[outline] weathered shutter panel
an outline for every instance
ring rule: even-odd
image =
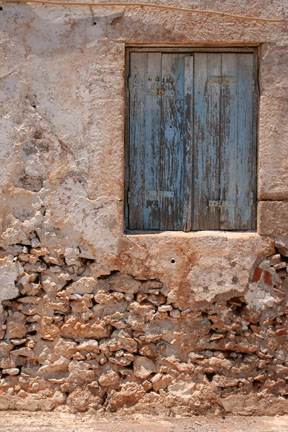
[[[130,94],[130,148],[129,154],[130,158],[129,189],[129,228],[141,230],[158,230],[160,227],[160,212],[159,201],[153,198],[153,192],[159,191],[160,187],[161,159],[160,151],[161,111],[161,101],[158,95],[158,92],[161,86],[161,53],[131,53],[129,86]]]
[[[220,172],[220,201],[232,203],[220,208],[220,229],[235,230],[246,230],[255,228],[255,202],[254,198],[255,186],[255,151],[253,143],[253,54],[246,53],[230,54],[222,54],[222,73],[223,79],[221,97],[221,125]]]
[[[143,229],[160,229],[160,225],[159,221],[160,211],[159,202],[151,197],[151,191],[155,191],[159,190],[161,179],[161,155],[159,150],[161,129],[161,100],[159,99],[158,92],[161,87],[161,53],[147,53],[146,101],[145,134],[143,138],[143,167],[145,167],[143,187],[143,191],[144,197],[143,202],[144,224]]]
[[[147,54],[143,55],[136,53],[130,58],[129,97],[129,132],[130,136],[129,157],[129,182],[128,195],[129,217],[129,228],[134,229],[144,229],[144,214],[140,211],[143,205],[143,186],[144,172],[142,163],[144,147],[143,146],[143,138],[145,135],[145,122],[146,100],[143,96],[146,90],[146,82]]]
[[[184,217],[184,209],[188,209],[191,195],[191,169],[184,168],[184,157],[191,161],[191,156],[186,148],[185,139],[189,135],[189,147],[191,143],[191,131],[192,57],[183,54],[141,53],[131,53],[129,86],[130,92],[130,131],[129,164],[130,168],[129,179],[129,229],[150,230],[183,230],[188,225]],[[188,195],[186,191],[184,203],[184,180],[190,189]],[[191,217],[191,209],[185,212],[185,217]]]
[[[194,197],[193,230],[219,229],[219,210],[215,207],[209,207],[209,200],[219,200],[219,157],[220,113],[220,86],[218,82],[218,78],[221,74],[221,54],[195,53],[194,108],[194,156],[195,160],[194,164],[195,168],[194,175]]]
[[[192,229],[192,225],[193,185],[193,131],[194,127],[193,116],[193,82],[194,58],[190,55],[186,55],[185,58],[184,83],[184,93],[185,97],[184,114],[184,164],[183,199],[183,231],[189,231]]]
[[[182,229],[183,211],[183,173],[184,149],[184,55],[178,54],[162,54],[162,114],[161,157],[162,165],[161,170],[162,180],[161,189],[171,193],[171,197],[165,197],[162,201],[160,220],[160,230],[176,230]]]
[[[195,155],[194,213],[193,230],[209,229],[244,230],[255,228],[255,143],[253,139],[253,54],[247,53],[224,53],[220,54],[204,53],[196,53],[195,58],[195,131],[194,135]]]

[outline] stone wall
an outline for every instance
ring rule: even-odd
[[[98,8],[5,4],[0,11],[1,93],[1,133],[0,156],[1,205],[0,214],[0,409],[50,410],[67,408],[80,411],[90,409],[114,411],[118,409],[162,414],[224,412],[248,414],[272,414],[288,412],[287,311],[288,214],[287,77],[287,24],[250,21],[236,18],[129,7]],[[125,46],[136,45],[189,46],[258,46],[260,95],[258,145],[258,227],[256,233],[226,232],[167,233],[126,235],[123,228]],[[262,2],[254,0],[195,1],[180,2],[183,7],[219,10],[240,15],[275,17],[281,19],[287,17],[287,2],[282,0]]]

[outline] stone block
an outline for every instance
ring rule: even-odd
[[[277,237],[276,241],[275,242],[275,246],[278,250],[283,256],[288,257],[288,231],[286,237]],[[278,256],[281,257],[281,255]]]
[[[264,235],[282,235],[287,236],[288,230],[288,201],[260,201],[258,205],[258,233]]]
[[[286,95],[283,90],[281,96],[275,97],[272,95],[260,97],[259,118],[259,141],[258,164],[258,195],[260,199],[268,199],[279,200],[288,198],[288,124],[287,120],[288,100]]]
[[[262,44],[259,62],[260,74],[260,83],[261,93],[263,96],[280,97],[287,95],[288,87],[287,74],[288,52],[288,44],[283,42],[279,43],[272,43]]]
[[[143,356],[137,356],[134,363],[134,372],[135,376],[142,379],[146,379],[148,377],[153,373],[157,371],[156,370],[155,365],[153,361],[147,357]]]
[[[18,289],[15,284],[18,275],[23,274],[23,267],[19,263],[14,261],[13,256],[9,256],[0,260],[0,288],[1,286],[0,295],[0,314],[2,311],[2,306],[1,301],[11,299],[17,297],[19,293]]]

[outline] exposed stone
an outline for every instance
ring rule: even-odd
[[[157,392],[159,392],[160,389],[166,389],[168,385],[172,382],[173,379],[172,376],[168,375],[163,375],[159,373],[152,377],[151,381],[153,386],[153,390]]]
[[[66,337],[70,337],[71,339],[78,338],[103,338],[108,337],[110,333],[108,327],[104,327],[103,325],[95,323],[87,323],[79,321],[76,317],[71,316],[63,325],[60,330],[62,335]]]
[[[130,337],[128,333],[122,330],[117,330],[113,332],[111,342],[109,342],[109,347],[112,351],[116,351],[120,349],[126,350],[127,351],[131,353],[133,353],[137,351],[137,343],[134,339]]]
[[[19,292],[15,284],[17,278],[23,271],[23,267],[17,261],[13,261],[13,256],[9,256],[2,259],[0,257],[0,284],[1,288],[0,293],[0,314],[3,310],[1,301],[8,299],[12,299],[18,296]]]
[[[88,277],[84,277],[75,282],[70,286],[66,289],[67,294],[74,294],[72,293],[81,294],[87,294],[92,293],[94,289],[96,284],[94,278]]]
[[[287,262],[281,262],[277,264],[274,264],[274,267],[276,271],[284,269],[286,269],[287,264],[285,263]]]
[[[67,371],[68,369],[69,361],[68,359],[64,357],[60,357],[54,362],[53,363],[44,365],[40,367],[39,372],[41,374],[50,374],[56,372],[60,372]]]
[[[17,311],[13,313],[9,313],[6,326],[6,338],[9,339],[20,338],[25,337],[27,333],[27,329],[25,324],[26,320],[25,315],[20,312]]]
[[[94,296],[95,303],[96,302],[100,304],[106,304],[114,300],[114,299],[113,295],[109,294],[104,291],[98,291]]]
[[[97,341],[95,340],[88,340],[83,342],[76,348],[80,351],[98,352],[99,352],[99,346]]]
[[[12,396],[8,395],[0,395],[0,410],[3,411],[7,410],[11,410],[15,409],[16,403],[15,399]]]
[[[26,338],[21,338],[23,339],[10,339],[10,342],[14,345],[20,345],[24,344],[27,340]]]
[[[119,376],[116,372],[111,369],[109,370],[108,370],[100,376],[99,381],[100,385],[107,387],[108,386],[113,386],[118,384],[119,382]]]
[[[184,381],[180,380],[176,382],[170,385],[169,384],[168,390],[172,395],[177,397],[177,398],[181,399],[182,402],[187,402],[195,392],[196,385],[194,382]]]
[[[139,353],[144,356],[153,357],[157,357],[157,352],[156,345],[154,344],[147,344],[149,345],[144,345],[144,346],[140,348]]]
[[[47,293],[56,293],[62,289],[65,284],[65,282],[60,282],[58,278],[53,275],[49,275],[45,274],[42,276],[41,285],[43,290]]]
[[[19,374],[19,369],[17,368],[10,368],[8,369],[2,369],[2,374],[8,374],[6,375],[14,376]]]
[[[199,395],[212,385],[222,394],[249,387],[253,381],[261,388],[275,391],[276,382],[281,396],[284,386],[280,378],[288,373],[285,364],[286,355],[282,349],[286,333],[285,320],[282,315],[277,316],[276,309],[283,310],[283,300],[286,296],[285,278],[279,278],[279,272],[286,272],[285,257],[279,253],[257,261],[257,266],[252,265],[249,286],[244,296],[234,296],[206,306],[204,317],[198,307],[175,309],[166,296],[161,294],[162,285],[138,281],[136,285],[139,292],[135,293],[117,291],[116,280],[121,284],[128,279],[131,290],[133,277],[123,278],[118,274],[99,279],[90,278],[91,284],[87,291],[87,278],[80,277],[80,288],[74,291],[76,281],[64,288],[65,282],[58,283],[58,278],[45,277],[45,295],[37,296],[22,291],[15,301],[5,300],[3,305],[10,310],[2,315],[3,328],[11,343],[4,342],[0,344],[0,364],[3,378],[0,385],[9,396],[18,394],[15,402],[5,399],[2,406],[33,410],[49,410],[66,403],[72,410],[85,410],[103,405],[112,411],[124,405],[137,404],[151,388],[155,394],[166,394],[188,406],[192,394],[196,410]],[[62,391],[51,392],[51,399],[40,409],[40,399],[34,399],[28,409],[29,393],[29,378],[42,376],[43,382],[59,385]],[[202,353],[191,351],[184,362],[177,359],[183,355],[177,346],[181,339],[182,346],[194,348],[198,345]],[[127,394],[126,379],[143,381],[143,385],[138,385]],[[271,370],[269,363],[276,354],[280,358],[274,369],[275,379],[271,379]],[[26,383],[24,389],[5,381],[5,377],[16,380]],[[30,386],[35,391],[40,392],[39,384],[35,382]],[[42,339],[32,336],[28,332],[37,332]],[[254,371],[255,366],[263,372],[255,376]],[[40,362],[39,366],[28,363],[36,359]],[[237,363],[242,356],[246,356],[241,364]],[[110,277],[114,291],[110,291]],[[201,376],[201,391],[198,383]],[[281,269],[274,268],[281,263]],[[229,359],[224,357],[230,352]],[[113,332],[113,323],[117,326]],[[187,382],[183,384],[184,375]]]
[[[237,387],[239,380],[234,378],[230,378],[223,376],[215,375],[217,376],[214,376],[212,381],[215,386],[223,388]]]
[[[55,406],[55,405],[54,401],[47,399],[36,399],[28,398],[25,400],[16,400],[15,403],[15,409],[19,410],[35,412],[36,411],[52,411]]]
[[[65,403],[67,398],[66,395],[59,391],[56,391],[54,394],[52,399],[56,406],[59,405],[63,404]]]
[[[141,400],[145,394],[145,390],[144,390],[143,386],[136,383],[128,383],[121,384],[121,390],[111,394],[107,402],[107,408],[112,411],[114,411],[126,405],[131,407]]]
[[[275,242],[275,246],[278,250],[284,257],[288,257],[288,241],[287,237],[277,237]]]
[[[134,366],[134,371],[135,375],[139,378],[144,379],[148,378],[152,373],[156,372],[156,370],[155,365],[153,361],[147,357],[143,356],[137,356],[135,357]]]
[[[113,290],[125,293],[132,294],[136,293],[139,289],[141,285],[141,283],[130,276],[126,275],[116,274],[109,279],[109,286],[111,290]]]
[[[67,398],[67,405],[72,408],[72,410],[83,412],[88,410],[89,406],[96,403],[96,407],[98,404],[98,398],[92,395],[90,391],[84,390],[80,389],[82,388],[78,388],[71,392]]]

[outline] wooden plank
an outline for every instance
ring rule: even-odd
[[[184,61],[184,95],[185,99],[184,110],[184,168],[183,191],[183,231],[189,231],[192,229],[193,199],[193,147],[193,71],[193,64],[194,60],[192,55],[186,55]]]
[[[129,81],[130,93],[130,153],[129,204],[129,229],[148,230],[155,230],[159,229],[159,208],[158,201],[154,199],[147,192],[159,189],[160,177],[159,171],[160,167],[160,156],[159,152],[160,138],[160,117],[161,111],[160,100],[156,93],[156,89],[160,87],[161,59],[160,53],[132,53],[130,63],[130,77]]]
[[[215,207],[209,207],[209,200],[219,200],[219,152],[220,120],[220,87],[219,82],[214,78],[221,74],[221,54],[215,53],[195,53],[194,102],[194,197],[193,230],[202,230],[219,229],[219,208]]]
[[[251,173],[252,185],[251,187],[254,199],[253,199],[251,211],[251,230],[256,230],[257,224],[257,143],[258,121],[258,115],[259,93],[258,70],[258,60],[257,51],[255,51],[253,57],[253,77],[254,81],[253,86],[253,101],[252,116],[253,118],[252,135],[251,164]]]
[[[130,67],[129,88],[130,94],[129,101],[130,123],[129,163],[130,165],[128,192],[129,220],[129,229],[144,229],[144,216],[143,212],[144,204],[144,191],[143,186],[145,179],[144,151],[145,147],[145,131],[146,101],[147,65],[148,53],[131,53],[130,60]]]
[[[161,191],[172,192],[171,196],[162,197],[162,205],[160,215],[160,230],[179,230],[183,229],[183,175],[184,153],[184,67],[185,54],[172,54],[164,53],[162,57],[162,124],[161,147],[161,173],[162,177],[161,182]]]
[[[254,205],[254,199],[253,194],[255,183],[253,149],[253,132],[252,134],[253,120],[253,54],[230,54],[226,53],[222,55],[222,76],[228,78],[222,82],[221,101],[221,145],[220,158],[221,162],[220,171],[220,199],[224,201],[234,201],[234,205],[229,207],[221,207],[220,214],[220,228],[231,230],[245,230],[252,229],[252,209]]]
[[[165,53],[166,52],[183,53],[188,54],[186,53],[207,52],[209,53],[214,52],[220,53],[225,52],[241,52],[248,53],[252,52],[253,53],[257,52],[257,47],[232,47],[234,48],[228,47],[189,47],[175,47],[171,48],[171,46],[162,46],[160,47],[149,47],[149,52],[161,52]],[[128,52],[147,52],[148,48],[144,47],[131,46],[126,48]]]
[[[160,169],[161,165],[160,146],[161,120],[161,99],[158,95],[161,85],[161,53],[150,53],[147,56],[147,76],[146,99],[145,126],[144,161],[144,180],[143,184],[144,194],[144,229],[149,230],[159,230],[160,226],[160,209],[159,200],[153,196],[150,192],[158,191],[160,188],[161,174]]]
[[[130,112],[129,105],[130,107],[129,98],[129,87],[130,65],[130,54],[129,50],[126,50],[125,55],[125,66],[126,64],[125,73],[125,118],[124,127],[125,125],[124,132],[124,198],[124,227],[123,227],[125,231],[129,230],[129,208],[128,201],[129,203],[128,194],[129,189],[130,167],[130,154],[129,156],[130,148]]]

